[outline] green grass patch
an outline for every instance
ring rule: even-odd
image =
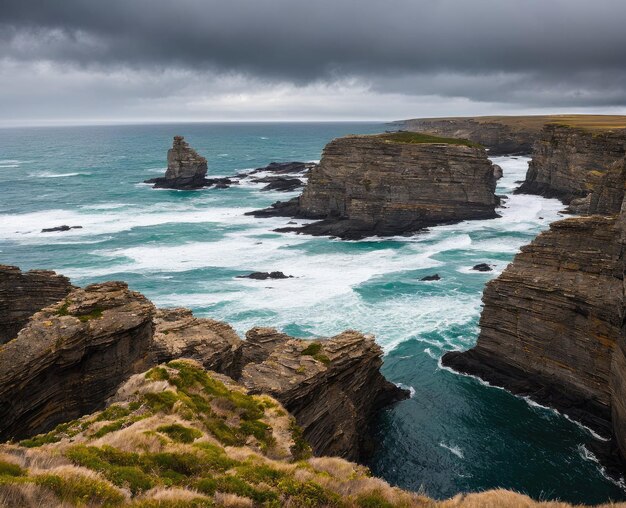
[[[26,475],[26,471],[18,465],[7,461],[0,460],[0,476],[4,476],[17,477]]]
[[[146,403],[154,412],[165,411],[170,411],[174,405],[179,399],[176,393],[170,390],[168,390],[161,392],[151,392],[144,394],[144,399]]]
[[[421,133],[404,131],[398,131],[400,132],[386,133],[377,136],[384,140],[397,143],[414,144],[442,144],[459,145],[471,147],[481,147],[481,145],[465,139],[442,137],[425,134]]]
[[[319,343],[312,343],[304,349],[301,353],[301,355],[312,356],[314,356],[321,353],[322,351],[322,345]]]
[[[293,417],[290,422],[289,430],[290,430],[294,444],[290,448],[291,453],[296,461],[306,459],[312,457],[312,451],[310,446],[304,438],[302,428],[297,423]]]
[[[28,448],[33,448],[42,446],[46,444],[55,443],[61,440],[61,438],[55,431],[51,431],[50,433],[44,434],[39,435],[32,438],[26,439],[19,442],[19,445]]]
[[[65,316],[70,315],[69,311],[69,307],[71,303],[69,300],[65,300],[62,306],[56,311],[56,315],[59,316]]]
[[[286,478],[278,483],[278,488],[282,493],[291,498],[291,502],[297,506],[316,507],[339,507],[343,505],[341,498],[338,494],[325,489],[317,483],[312,481],[302,482],[298,482],[291,478]]]
[[[46,474],[34,477],[34,483],[43,487],[50,489],[61,501],[77,505],[92,505],[119,506],[126,500],[122,494],[105,482],[78,475],[74,476],[63,477],[56,475]]]
[[[155,367],[147,372],[144,378],[155,381],[164,380],[169,380],[169,374],[165,368],[161,367]]]
[[[230,493],[249,498],[258,503],[264,503],[274,501],[278,501],[278,494],[269,489],[261,489],[252,486],[242,479],[231,475],[221,477],[205,478],[200,480],[196,485],[197,490],[208,495],[212,495],[216,492]]]
[[[192,443],[196,439],[202,436],[202,432],[196,429],[188,427],[178,424],[159,426],[156,430],[161,433],[165,434],[173,440],[177,442],[186,443]]]
[[[98,416],[94,421],[113,421],[128,416],[132,411],[131,407],[125,408],[119,405],[115,404],[107,408],[103,411]]]
[[[90,313],[76,316],[81,322],[87,322],[94,319],[99,319],[101,318],[103,314],[103,310],[100,308],[95,307]]]
[[[356,500],[356,503],[359,508],[394,508],[394,504],[391,503],[384,498],[380,492],[374,492],[359,495]]]

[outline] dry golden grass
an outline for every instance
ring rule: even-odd
[[[487,116],[465,117],[428,118],[422,120],[455,120],[472,119],[479,123],[498,123],[506,125],[514,129],[535,131],[539,131],[547,124],[560,124],[592,131],[600,131],[626,129],[626,116],[622,115],[589,115],[573,114],[571,115],[539,115],[517,116]]]

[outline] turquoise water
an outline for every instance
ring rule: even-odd
[[[208,158],[210,176],[227,176],[274,161],[317,160],[325,143],[341,134],[381,132],[385,124],[213,124],[12,129],[0,129],[0,263],[19,265],[22,269],[49,268],[70,276],[76,285],[112,279],[124,280],[162,306],[188,306],[200,315],[228,321],[241,333],[255,325],[274,326],[290,334],[307,337],[332,335],[350,327],[375,334],[386,353],[384,371],[390,380],[410,387],[415,396],[382,413],[377,431],[381,446],[370,464],[374,472],[392,483],[438,497],[495,487],[511,488],[539,498],[591,503],[626,498],[622,489],[605,478],[585,446],[595,439],[588,431],[553,412],[439,367],[438,360],[445,350],[470,347],[476,340],[483,285],[503,270],[518,249],[559,217],[560,203],[534,196],[510,196],[498,219],[438,227],[410,237],[347,242],[271,232],[290,219],[255,219],[242,213],[297,194],[259,191],[262,185],[246,184],[228,189],[185,192],[153,189],[139,182],[165,172],[165,153],[174,134],[184,135],[191,145]],[[506,172],[497,192],[507,195],[525,174],[527,158],[496,158]],[[258,281],[234,278],[252,271],[280,270],[295,278],[275,281]],[[42,228],[65,225],[84,227],[63,233],[39,233]],[[496,265],[493,273],[474,272],[469,269],[481,261]],[[443,279],[437,282],[419,282],[420,278],[437,272]]]

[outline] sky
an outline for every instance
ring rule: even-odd
[[[1,0],[0,5],[0,126],[27,125],[185,121],[264,121],[391,120],[418,117],[465,115],[562,113],[569,112],[626,114],[626,0],[75,0]]]

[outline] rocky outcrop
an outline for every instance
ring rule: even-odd
[[[413,119],[397,122],[404,129],[417,132],[434,134],[440,136],[468,139],[489,149],[490,155],[518,155],[530,153],[534,142],[538,137],[546,117],[524,117],[529,119],[525,122],[518,121],[521,117],[456,117],[454,118],[435,118]]]
[[[172,148],[168,150],[167,158],[168,166],[164,177],[147,180],[144,182],[154,184],[154,188],[162,188],[182,190],[191,190],[206,187],[209,183],[206,178],[207,170],[207,160],[201,156],[185,142],[183,136],[175,136]]]
[[[560,199],[565,203],[569,203],[573,200],[587,197],[591,193],[600,185],[605,175],[613,165],[623,160],[626,153],[626,130],[606,131],[597,132],[565,125],[553,124],[545,127],[540,138],[535,143],[531,162],[524,182],[516,192],[534,194]]]
[[[105,401],[129,375],[146,369],[152,360],[149,354],[152,345],[154,307],[145,297],[128,289],[126,284],[119,282],[108,282],[73,290],[62,300],[34,314],[15,339],[0,347],[0,440],[29,436],[49,429],[60,423],[76,418],[103,406]]]
[[[19,268],[14,266],[0,265],[0,345],[15,338],[19,331],[33,314],[50,305],[64,298],[73,288],[68,278],[57,274],[53,271],[37,270],[32,270],[28,272],[22,272]]]
[[[489,160],[484,150],[464,141],[430,137],[409,133],[396,133],[373,136],[351,136],[335,139],[325,147],[319,167],[312,170],[307,185],[299,198],[286,203],[277,203],[269,209],[251,213],[257,216],[289,216],[321,220],[303,227],[283,228],[278,231],[293,231],[316,235],[331,235],[346,239],[355,239],[375,235],[394,235],[412,232],[434,225],[470,219],[496,218],[495,208],[499,199],[494,195],[497,171]]]
[[[235,378],[239,375],[241,368],[241,353],[242,341],[230,325],[210,319],[194,317],[191,310],[183,308],[158,309],[155,318],[154,350],[157,362],[166,362],[178,358],[188,358],[198,361],[205,369],[215,371]]]
[[[256,393],[273,392],[287,407],[304,428],[304,437],[311,440],[314,451],[359,458],[368,450],[367,429],[375,411],[383,406],[405,397],[405,392],[383,378],[379,370],[382,363],[382,352],[371,337],[354,332],[347,332],[331,339],[313,342],[294,338],[271,329],[252,329],[243,342],[229,325],[215,320],[194,317],[189,309],[155,309],[150,301],[121,282],[106,282],[64,292],[59,301],[36,312],[30,318],[14,339],[0,347],[0,440],[28,437],[103,407],[118,386],[132,375],[159,363],[182,358],[192,359],[203,367],[245,382],[246,386]],[[3,281],[23,277],[34,289],[36,281],[50,279],[69,284],[66,279],[51,272],[30,272],[23,274],[15,267],[5,267],[0,282],[6,300],[14,300],[13,287]]]
[[[281,402],[303,429],[303,435],[316,454],[341,456],[350,459],[358,459],[371,452],[373,446],[369,438],[369,426],[375,412],[386,405],[408,397],[408,393],[385,380],[379,370],[382,364],[382,351],[371,336],[365,336],[357,332],[348,331],[331,338],[313,342],[289,337],[274,330],[256,328],[247,333],[245,360],[251,360],[242,370],[241,381],[252,393],[267,393]]]

